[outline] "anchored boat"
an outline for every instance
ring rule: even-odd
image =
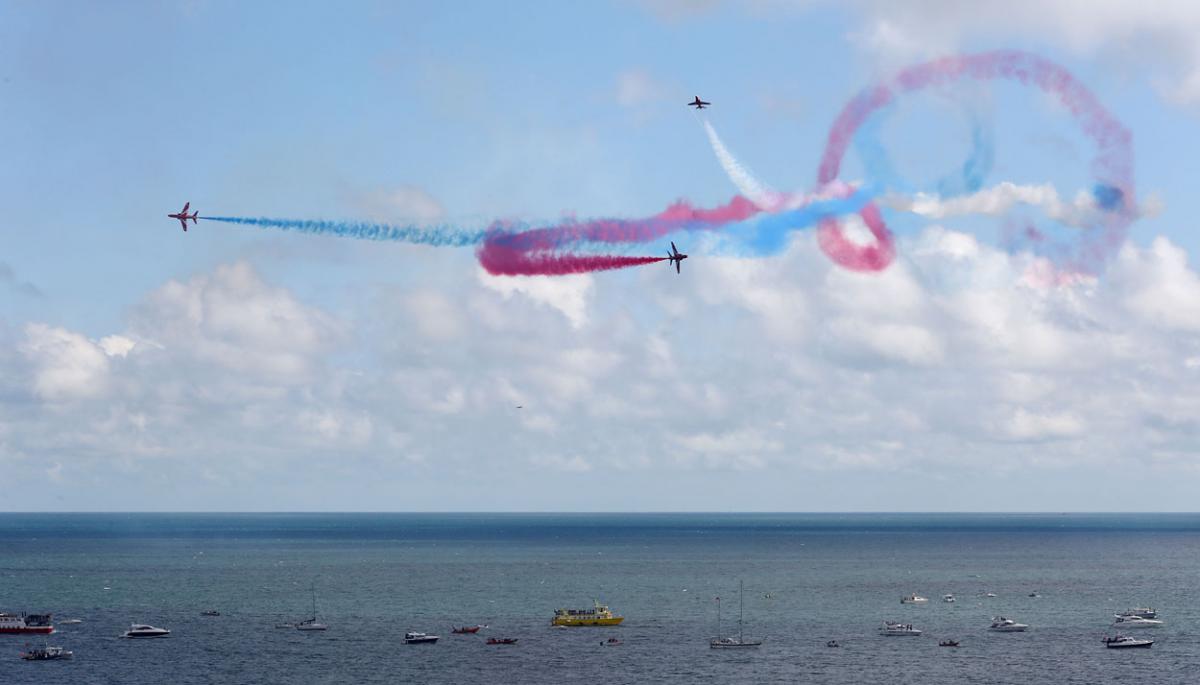
[[[756,648],[762,646],[762,640],[745,639],[743,635],[743,605],[744,589],[742,581],[739,581],[739,618],[738,622],[739,630],[737,637],[721,637],[721,606],[720,597],[716,598],[718,610],[718,626],[717,637],[710,639],[710,648],[719,649]]]

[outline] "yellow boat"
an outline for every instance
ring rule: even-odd
[[[598,600],[594,600],[594,609],[557,609],[551,622],[552,626],[566,626],[570,627],[585,626],[611,626],[618,625],[623,621],[623,617],[614,615],[608,607],[600,604]]]

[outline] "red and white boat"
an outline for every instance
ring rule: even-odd
[[[476,634],[484,626],[480,625],[471,626],[452,627],[452,634]]]
[[[0,634],[50,634],[54,632],[51,614],[16,614],[0,613]]]

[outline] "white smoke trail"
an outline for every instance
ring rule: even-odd
[[[968,195],[943,199],[935,194],[918,193],[911,197],[900,195],[888,195],[879,199],[880,204],[896,210],[906,211],[931,219],[938,219],[969,214],[980,214],[992,216],[1004,215],[1018,204],[1040,208],[1048,218],[1068,226],[1086,228],[1096,226],[1104,210],[1097,203],[1093,193],[1082,190],[1070,201],[1063,200],[1051,185],[1021,185],[1010,182],[1002,182],[994,186]],[[1138,209],[1137,215],[1143,216],[1157,212],[1157,202],[1151,201]]]
[[[766,211],[775,211],[779,209],[785,204],[786,196],[762,183],[727,150],[709,121],[704,120],[704,125],[713,150],[726,174],[740,193],[751,201],[760,209]]]

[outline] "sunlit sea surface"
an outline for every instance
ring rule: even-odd
[[[43,639],[0,635],[0,683],[744,683],[1200,683],[1200,515],[642,514],[624,515],[330,514],[0,514],[0,609],[82,618],[83,624],[63,627],[48,641],[76,652],[70,662],[23,662],[17,652]],[[1117,610],[1144,605],[1157,608],[1166,626],[1137,632],[1158,640],[1150,650],[1109,650],[1101,643]],[[589,607],[595,597],[626,618],[621,627],[556,629],[549,625],[555,607]],[[707,640],[717,632],[716,596],[722,597],[723,633],[737,633],[738,581],[744,581],[745,636],[766,640],[761,650],[711,651]],[[327,633],[306,633],[273,627],[311,613],[312,587]],[[171,629],[167,639],[137,641],[117,638],[134,621]],[[926,631],[922,637],[881,637],[876,632],[884,619],[907,621]],[[1026,634],[996,634],[986,630],[994,614],[1032,625]],[[404,645],[407,629],[442,635],[436,645]],[[450,635],[455,624],[488,624],[478,635]],[[928,605],[900,605],[900,597],[913,591],[930,598]],[[519,638],[515,646],[487,646],[488,636]],[[959,649],[937,647],[945,637],[962,641]],[[600,645],[611,636],[624,641],[618,648]],[[947,592],[958,596],[954,605],[940,601]]]

